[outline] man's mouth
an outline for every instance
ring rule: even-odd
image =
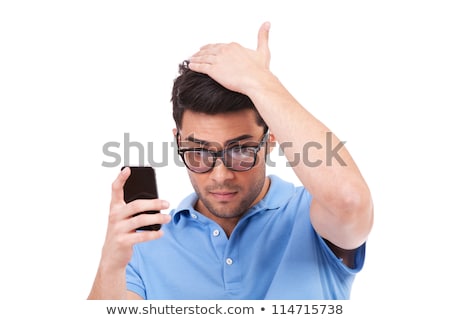
[[[220,201],[229,201],[233,199],[237,194],[237,192],[233,191],[214,191],[212,192],[209,193],[217,200]]]

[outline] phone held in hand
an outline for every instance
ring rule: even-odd
[[[129,166],[131,173],[124,185],[123,189],[124,195],[124,201],[128,203],[137,199],[154,199],[158,198],[157,186],[156,179],[155,171],[153,167],[147,166]],[[159,230],[162,226],[159,224],[155,224],[141,227],[136,230],[147,230],[152,231]],[[141,214],[153,214],[161,212],[159,211],[146,211],[135,214],[135,216]],[[122,167],[121,171],[122,170],[126,167]]]

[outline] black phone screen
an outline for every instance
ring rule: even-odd
[[[127,203],[137,199],[154,199],[158,198],[157,186],[156,181],[156,177],[154,168],[147,166],[135,166],[137,167],[130,166],[131,173],[124,185],[123,189],[124,197],[124,201]],[[159,223],[154,225],[144,226],[136,230],[158,230],[162,227]],[[137,214],[150,214],[159,213],[159,211],[144,211]],[[122,171],[123,169],[126,167],[122,167]]]

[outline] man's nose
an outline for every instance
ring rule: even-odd
[[[210,177],[214,180],[218,182],[220,182],[228,180],[233,178],[235,173],[227,167],[221,158],[217,158],[215,165],[211,171],[210,173]]]

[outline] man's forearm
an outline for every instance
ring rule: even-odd
[[[127,298],[125,270],[109,271],[104,268],[100,266],[97,272],[95,280],[90,293],[87,300],[121,300]]]
[[[335,197],[340,190],[346,192],[350,189],[359,190],[366,187],[358,169],[345,146],[330,130],[299,103],[272,74],[268,73],[258,87],[249,91],[249,95],[274,135],[297,176],[313,195],[321,202],[332,208],[339,207],[340,203],[333,203],[333,201],[341,201],[342,197]]]

